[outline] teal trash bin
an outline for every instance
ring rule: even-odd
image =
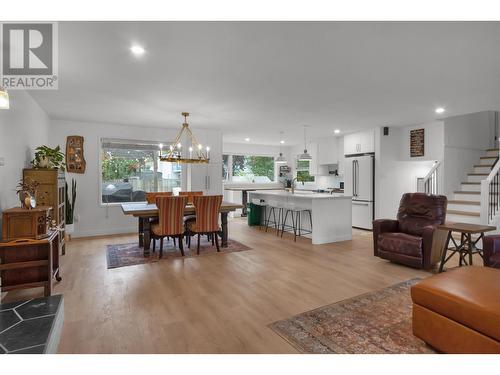
[[[247,222],[249,226],[256,226],[261,224],[261,214],[262,206],[251,203],[247,203]]]

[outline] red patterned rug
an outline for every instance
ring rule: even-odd
[[[110,269],[148,263],[152,263],[160,261],[169,260],[176,258],[183,258],[178,247],[174,247],[173,241],[164,239],[163,257],[159,260],[159,241],[157,241],[156,252],[153,252],[151,245],[149,257],[144,257],[143,252],[143,248],[139,247],[138,243],[133,243],[113,245],[107,245],[107,268]],[[244,245],[239,242],[228,239],[228,247],[221,247],[218,254],[214,245],[203,236],[200,246],[200,255],[196,255],[196,250],[197,242],[196,237],[193,237],[190,250],[185,244],[184,246],[185,258],[219,254],[223,254],[251,250],[248,246]]]
[[[411,354],[435,353],[435,351],[413,335],[411,322],[412,304],[410,293],[410,286],[416,283],[421,279],[412,279],[381,290],[365,294],[306,312],[284,320],[273,323],[269,326],[298,350],[305,353],[327,353],[360,354],[390,353]]]

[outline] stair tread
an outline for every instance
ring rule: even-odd
[[[498,157],[496,156],[481,156],[480,159],[495,159]]]
[[[468,173],[468,175],[473,176],[487,176],[490,174],[486,173]]]
[[[451,204],[457,204],[470,205],[474,205],[479,206],[480,204],[480,202],[478,201],[474,201],[456,200],[449,200],[448,203]]]
[[[495,165],[493,164],[475,164],[474,167],[492,167]]]
[[[459,194],[467,194],[480,195],[480,192],[476,191],[454,191],[454,193]]]
[[[461,184],[476,185],[481,185],[481,183],[479,182],[461,182]]]
[[[476,212],[472,212],[456,210],[447,210],[447,214],[463,215],[466,216],[474,216],[479,217],[480,215],[480,213]]]
[[[498,148],[489,148],[491,149],[486,149],[486,152],[499,151],[500,151],[500,149]]]

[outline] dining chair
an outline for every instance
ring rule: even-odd
[[[222,202],[222,195],[213,195],[211,196],[193,196],[193,203],[196,216],[195,220],[186,223],[186,232],[188,236],[188,248],[191,244],[191,237],[194,235],[198,235],[197,242],[197,253],[199,256],[200,248],[200,235],[210,235],[215,240],[215,244],[218,252],[220,251],[218,239],[218,235],[220,231],[219,222],[219,215]]]
[[[172,192],[149,192],[147,193],[146,194],[146,199],[148,204],[153,204],[156,202],[156,198],[159,197],[170,197],[172,196]]]
[[[203,191],[180,191],[179,194],[179,196],[187,196],[188,198],[188,204],[193,204],[193,197],[196,196],[201,196],[204,194]]]
[[[156,202],[159,212],[159,221],[157,224],[153,224],[151,228],[152,236],[153,241],[160,238],[160,247],[159,258],[162,258],[163,252],[163,239],[166,237],[178,238],[179,248],[183,257],[184,256],[183,241],[185,229],[184,222],[184,213],[187,202],[187,197],[169,197],[162,196],[156,198]],[[155,242],[153,242],[153,248],[155,248]]]

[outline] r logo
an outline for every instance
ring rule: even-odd
[[[34,23],[30,24],[2,23],[2,71],[4,76],[13,75],[33,76],[50,75],[54,74],[53,64],[54,52],[53,24],[49,23]]]

